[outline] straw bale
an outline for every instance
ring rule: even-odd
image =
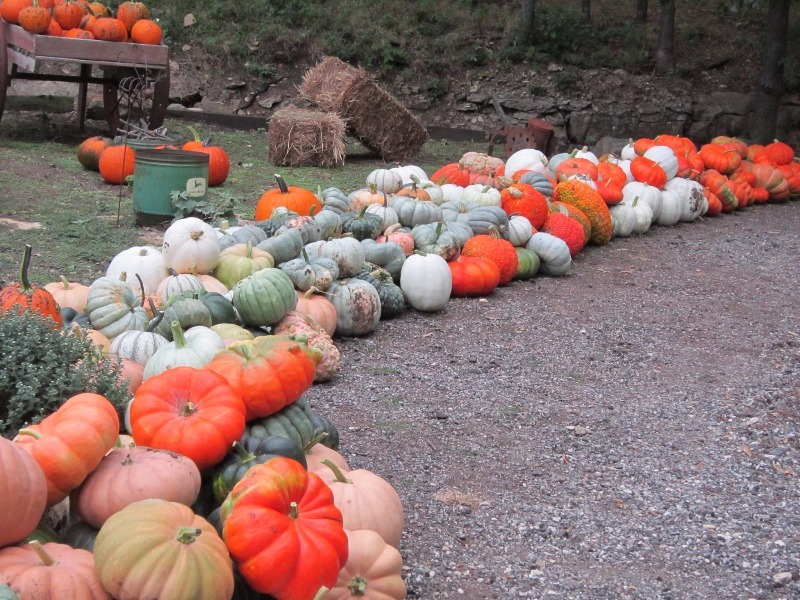
[[[321,109],[338,113],[345,120],[348,130],[364,145],[377,153],[386,160],[396,161],[415,157],[428,137],[426,129],[414,115],[385,90],[376,84],[365,70],[353,67],[334,57],[327,57],[306,73],[300,88],[300,95],[318,105]]]
[[[269,122],[269,161],[278,166],[314,166],[327,168],[342,166],[345,156],[345,139],[346,129],[344,121],[335,113],[312,110],[290,106],[275,112]]]
[[[345,100],[338,112],[354,135],[366,146],[388,161],[394,161],[414,158],[419,152],[428,137],[427,130],[417,118],[391,95],[372,81],[367,73],[362,71],[359,77],[354,80],[344,92]]]
[[[338,112],[344,101],[344,95],[348,87],[359,75],[360,70],[347,64],[336,57],[328,56],[307,72],[304,77],[299,89],[301,96],[313,102],[324,111]]]

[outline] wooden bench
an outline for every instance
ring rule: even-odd
[[[154,130],[162,125],[167,111],[169,90],[169,51],[167,45],[149,45],[133,43],[65,38],[32,34],[15,25],[5,22],[0,17],[0,120],[3,114],[8,87],[13,79],[72,82],[78,84],[78,102],[77,109],[80,130],[84,129],[87,104],[87,84],[98,84],[103,86],[104,111],[111,135],[116,135],[120,123],[119,102],[119,86],[123,73],[135,74],[152,81],[152,95],[148,127]],[[38,67],[43,62],[77,63],[80,67],[78,75],[52,74],[40,73]],[[92,76],[95,65],[103,70],[102,76]]]

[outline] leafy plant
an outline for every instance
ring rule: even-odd
[[[39,421],[55,410],[72,395],[88,391],[103,395],[122,413],[130,397],[126,382],[120,382],[120,366],[97,351],[91,341],[69,330],[61,331],[55,327],[52,320],[34,313],[26,312],[19,314],[6,314],[0,317],[0,435],[10,438],[28,424]]]
[[[172,204],[175,209],[173,221],[193,216],[215,225],[225,220],[230,224],[235,224],[237,220],[235,209],[237,198],[229,193],[220,193],[216,198],[208,196],[204,197],[193,197],[186,190],[170,192]]]
[[[431,100],[436,100],[442,98],[449,92],[450,86],[448,79],[438,78],[433,78],[426,83],[425,90],[427,97]]]

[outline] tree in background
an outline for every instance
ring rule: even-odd
[[[518,41],[525,44],[532,44],[534,39],[535,27],[535,0],[521,0],[521,11],[518,37]]]
[[[789,16],[790,0],[769,0],[762,67],[755,93],[754,110],[749,128],[750,141],[756,143],[769,143],[775,138],[778,110],[785,89],[784,78],[784,62],[786,55],[789,25]]]
[[[648,5],[648,0],[637,0],[636,7],[635,24],[642,25],[646,24],[647,19]]]
[[[674,38],[675,36],[675,0],[660,0],[661,10],[659,25],[659,32],[658,45],[656,55],[656,72],[660,74],[667,74],[674,70],[675,66]]]

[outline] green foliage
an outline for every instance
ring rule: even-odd
[[[230,224],[236,223],[236,211],[237,197],[224,191],[217,194],[210,192],[204,197],[192,197],[186,190],[170,192],[172,204],[175,209],[173,222],[188,217],[197,217],[213,225],[226,221]]]
[[[448,79],[434,78],[428,81],[425,87],[426,96],[431,100],[437,100],[445,96],[449,91],[450,88]]]
[[[103,356],[90,341],[71,331],[62,332],[55,327],[52,320],[34,313],[27,312],[20,314],[7,314],[0,317],[0,435],[10,438],[20,429],[31,423],[39,421],[59,408],[62,403],[72,396],[84,392],[94,392],[104,396],[122,413],[130,397],[126,384],[119,384],[119,364]]]

